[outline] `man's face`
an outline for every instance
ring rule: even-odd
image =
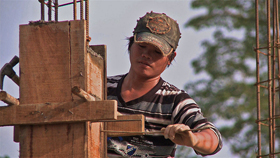
[[[166,67],[170,62],[167,56],[163,56],[159,49],[155,46],[151,44],[147,43],[136,43],[134,42],[131,47],[130,50],[130,57],[131,67],[130,71],[131,71],[137,75],[147,78],[159,77]]]

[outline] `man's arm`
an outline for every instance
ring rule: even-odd
[[[179,145],[183,145],[191,147],[198,152],[205,155],[210,154],[212,154],[217,148],[219,144],[219,139],[213,130],[209,129],[204,129],[198,132],[193,133],[190,129],[189,126],[182,124],[174,124],[166,127],[164,131],[164,136],[167,140],[169,138],[170,140]]]

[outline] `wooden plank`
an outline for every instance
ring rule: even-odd
[[[86,28],[85,21],[83,20],[73,20],[75,21],[70,21],[70,39],[69,39],[71,50],[70,56],[71,56],[70,68],[71,72],[70,71],[71,87],[77,86],[86,91],[87,91],[86,80],[87,82],[86,75],[86,66],[87,58],[86,53],[87,55],[86,46]],[[79,100],[80,98],[72,94],[72,98],[75,100]]]
[[[20,26],[20,41],[21,79],[24,78],[20,90],[21,99],[23,98],[23,104],[33,104],[46,103],[67,102],[76,101],[81,99],[71,93],[71,87],[79,86],[88,93],[88,64],[89,60],[86,50],[85,20],[76,21],[30,25]],[[82,157],[95,158],[92,153],[93,149],[97,149],[96,152],[100,152],[103,147],[100,141],[91,145],[91,140],[100,140],[100,138],[89,134],[92,132],[99,132],[101,128],[91,128],[91,122],[84,123],[64,124],[59,124],[23,126],[20,127],[20,157]],[[49,95],[54,91],[56,95]],[[85,110],[84,115],[88,115]]]
[[[57,23],[52,23],[28,25],[20,25],[20,76],[21,80],[20,85],[20,98],[21,104],[32,104],[48,102],[68,102],[72,100],[71,93],[70,67],[70,54],[69,29],[69,22],[61,22]]]
[[[87,81],[86,83],[87,87],[86,88],[87,92],[100,98],[105,101],[107,97],[107,80],[106,67],[105,62],[106,64],[106,58],[104,58],[104,53],[105,55],[106,53],[106,47],[107,46],[104,45],[100,46],[91,46],[87,50]],[[104,133],[100,133],[100,130],[104,130],[104,126],[105,126],[103,122],[94,122],[96,123],[87,122],[89,128],[88,129],[88,133],[89,137],[88,142],[89,150],[88,157],[102,157],[106,158],[107,156],[107,135]],[[93,49],[97,49],[98,47],[98,54],[95,50],[94,52]],[[103,56],[100,55],[100,53],[103,54]]]
[[[58,123],[80,122],[85,121],[95,121],[107,119],[117,119],[117,102],[113,100],[109,100],[105,101],[101,101],[81,102],[74,102],[56,103],[25,105],[0,107],[0,126],[17,125],[45,124]]]
[[[5,91],[0,90],[0,100],[8,104],[9,105],[19,105],[19,100],[15,98],[9,94]]]
[[[85,143],[84,141],[86,136],[85,133],[85,123],[73,123],[69,124],[63,124],[43,125],[39,125],[21,126],[20,139],[25,141],[20,141],[20,157],[23,158],[47,158],[76,157],[81,157],[81,158],[85,157],[84,152],[84,147]]]
[[[107,131],[115,131],[113,132],[109,132],[107,133],[109,137],[126,136],[138,135],[142,135],[145,133],[141,134],[143,132],[145,132],[145,122],[144,115],[121,115],[123,116],[118,116],[117,120],[113,122],[107,122]],[[129,132],[127,133],[117,133],[117,131],[124,132]],[[139,133],[137,133],[138,131]],[[133,133],[134,132],[136,133]]]
[[[91,45],[90,48],[96,53],[102,57],[103,61],[103,62],[99,64],[101,68],[102,66],[103,68],[103,72],[100,73],[104,74],[100,77],[102,77],[102,81],[104,82],[102,86],[103,92],[104,100],[107,100],[107,49],[106,45]]]

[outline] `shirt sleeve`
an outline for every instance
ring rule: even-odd
[[[192,129],[199,129],[210,128],[216,135],[219,140],[219,143],[217,148],[213,153],[207,154],[208,155],[212,155],[215,154],[220,151],[223,145],[222,143],[222,139],[221,135],[219,131],[214,125],[214,124],[208,121],[203,115],[200,108],[196,103],[189,95],[185,93],[185,94],[178,95],[176,99],[175,98],[175,103],[173,108],[172,117],[172,122],[177,124],[178,123],[187,125]],[[206,155],[195,151],[198,155],[206,156]]]

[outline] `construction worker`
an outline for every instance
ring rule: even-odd
[[[107,98],[110,100],[118,100],[118,111],[123,114],[143,114],[145,117],[145,129],[147,134],[142,136],[108,137],[108,157],[175,157],[176,144],[183,145],[193,148],[196,153],[200,155],[211,155],[217,153],[222,147],[222,141],[220,133],[214,125],[203,116],[201,110],[194,100],[184,91],[165,81],[161,77],[161,73],[169,66],[176,55],[176,51],[181,34],[177,22],[165,14],[150,12],[138,20],[133,32],[133,36],[129,38],[129,43],[128,47],[131,66],[127,74],[109,77],[107,83],[108,93]],[[163,135],[158,133],[162,131]],[[190,129],[196,129],[191,131]]]

